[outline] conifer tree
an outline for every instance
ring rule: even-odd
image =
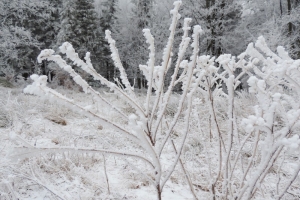
[[[235,53],[231,51],[238,40],[237,36],[234,36],[236,27],[241,19],[242,9],[241,5],[237,4],[232,0],[193,0],[187,0],[185,7],[186,16],[193,18],[193,23],[197,24],[201,24],[203,29],[205,30],[205,37],[201,46],[204,46],[205,51],[207,51],[203,53],[213,56],[217,56],[217,57],[223,53]]]
[[[49,6],[46,6],[42,9],[47,13],[47,17],[43,24],[40,26],[35,30],[35,34],[40,42],[42,43],[41,49],[53,48],[56,46],[57,36],[61,27],[60,20],[60,15],[62,8],[62,0],[47,0]],[[47,61],[43,61],[40,67],[40,73],[44,75],[47,75],[50,70],[48,69],[47,68]],[[32,19],[33,22],[36,19]]]
[[[51,48],[55,47],[57,40],[57,36],[61,27],[60,20],[60,14],[62,11],[63,0],[48,0],[51,10],[50,10],[48,22],[44,28],[47,35],[44,42],[45,44],[45,48],[47,48],[51,47]]]
[[[287,13],[288,17],[286,18],[290,19],[286,21],[288,21],[288,31],[286,35],[287,36],[286,39],[287,39],[290,52],[291,56],[295,59],[299,59],[300,57],[300,18],[299,20],[300,13],[299,15],[300,9],[300,2],[299,0],[295,0],[293,3],[291,0],[287,0],[287,6],[288,12]]]
[[[49,24],[48,21],[50,17],[51,6],[48,1],[40,0],[2,0],[0,4],[0,44],[0,59],[1,67],[12,67],[16,72],[16,74],[21,73],[33,73],[33,67],[36,63],[36,58],[41,48],[45,47],[45,41],[47,37],[47,30],[45,27]]]
[[[146,85],[145,82],[144,78],[138,66],[140,62],[141,63],[145,63],[147,62],[147,58],[145,57],[148,48],[144,41],[143,30],[143,29],[147,28],[151,29],[153,26],[152,22],[153,16],[153,7],[154,1],[152,0],[133,0],[134,6],[132,20],[135,24],[134,35],[133,39],[131,43],[131,53],[133,56],[132,60],[133,64],[130,66],[134,66],[131,70],[132,76],[135,80],[138,87],[140,88]]]
[[[102,14],[100,18],[100,20],[101,34],[104,35],[106,30],[114,31],[114,27],[116,19],[117,6],[118,0],[107,0],[102,3]],[[103,43],[103,60],[104,58],[103,66],[104,70],[106,73],[104,75],[108,80],[113,81],[113,78],[117,77],[116,70],[116,69],[112,60],[111,59],[111,54],[109,46],[106,40]]]
[[[62,27],[59,34],[58,41],[58,45],[60,45],[64,42],[70,42],[74,46],[78,53],[81,58],[83,58],[86,52],[90,52],[92,61],[96,69],[100,68],[99,62],[103,57],[103,37],[100,33],[97,27],[97,16],[95,11],[94,2],[93,0],[66,0],[63,4],[64,10],[61,15],[61,21]]]
[[[265,37],[267,43],[273,51],[276,51],[277,46],[284,46],[285,48],[293,59],[300,59],[300,0],[294,0],[266,1],[254,0],[256,1],[251,1],[244,5],[245,9],[249,11],[250,14],[246,15],[243,20],[244,27],[247,27],[246,38],[248,39],[247,43],[252,42],[258,37],[262,35]]]

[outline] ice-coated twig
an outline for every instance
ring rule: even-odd
[[[149,48],[150,51],[149,56],[148,66],[146,70],[144,70],[144,74],[147,73],[148,73],[148,77],[147,75],[145,75],[147,79],[147,84],[148,88],[146,100],[146,116],[150,115],[149,114],[150,98],[152,92],[153,82],[153,74],[155,62],[155,52],[154,39],[149,29],[144,29],[143,31],[146,39],[146,42],[150,45]],[[143,68],[141,67],[140,67],[141,69]]]
[[[298,158],[298,164],[290,180],[289,179],[287,184],[286,182],[286,185],[282,192],[278,195],[276,199],[279,200],[282,198],[292,184],[298,176],[298,175],[300,171],[300,161]]]
[[[185,167],[183,162],[179,157],[179,162],[185,177],[187,181],[192,194],[193,194],[194,199],[197,200],[198,200],[198,198],[194,189],[194,187],[191,179],[188,172]],[[176,156],[177,154],[178,156],[178,152],[175,145],[174,141],[171,138],[170,140]]]
[[[108,30],[105,31],[106,38],[109,44],[111,52],[112,52],[111,56],[114,62],[115,66],[119,69],[120,73],[120,77],[122,81],[122,82],[125,86],[125,91],[127,91],[131,98],[136,99],[135,95],[133,91],[134,91],[134,89],[130,84],[128,80],[127,75],[120,59],[118,51],[115,45],[115,40],[113,40],[111,36],[111,32]]]
[[[154,185],[156,185],[156,182],[144,172],[142,171],[126,159],[126,163],[135,170],[141,174],[150,182]]]
[[[31,85],[27,86],[24,90],[24,93],[32,94],[40,96],[47,95],[54,97],[58,100],[62,100],[72,106],[74,106],[89,116],[91,116],[97,118],[101,124],[102,125],[109,127],[126,134],[128,136],[134,141],[137,142],[137,137],[113,122],[110,121],[104,117],[101,116],[89,110],[88,110],[81,106],[77,104],[72,100],[51,89],[47,87],[46,86],[46,81],[47,77],[46,76],[42,76],[38,77],[38,75],[32,75],[31,78],[36,82],[33,82],[37,85]]]
[[[143,109],[137,104],[135,100],[130,97],[121,89],[114,84],[103,77],[98,73],[94,69],[91,64],[89,56],[89,53],[87,53],[85,58],[87,62],[86,63],[80,59],[71,44],[66,41],[60,48],[61,52],[66,54],[74,63],[80,67],[85,71],[93,76],[95,80],[99,80],[100,81],[111,89],[115,91],[119,96],[124,97],[124,99],[142,115],[145,115]],[[70,65],[69,65],[58,55],[53,55],[55,51],[48,49],[41,51],[38,57],[38,62],[42,62],[43,60],[54,61],[60,67],[69,73],[75,82],[82,87],[85,92],[91,92],[115,110],[121,114],[121,116],[126,115],[117,108],[111,104],[97,92],[92,89],[85,80],[81,78],[79,74],[75,72]]]
[[[40,147],[28,148],[18,147],[15,149],[27,149],[32,151],[28,151],[28,152],[15,155],[15,156],[19,156],[22,155],[22,156],[26,155],[30,156],[30,154],[39,153],[41,153],[41,151],[47,153],[52,152],[56,153],[60,152],[60,153],[72,151],[73,152],[91,152],[110,155],[121,156],[126,156],[140,159],[144,161],[154,168],[154,167],[151,161],[150,161],[146,158],[138,154],[133,153],[129,153],[120,151],[115,151],[103,149],[86,148],[82,148],[68,147],[58,146],[60,147]]]
[[[224,180],[223,183],[223,189],[222,193],[226,195],[224,196],[227,196],[228,190],[229,174],[230,166],[230,158],[232,150],[233,143],[234,127],[234,79],[235,79],[234,75],[230,75],[230,76],[228,79],[226,84],[228,89],[228,115],[229,121],[228,119],[229,125],[228,123],[229,128],[228,135],[228,143],[227,154],[225,158]]]
[[[103,161],[104,173],[107,185],[108,193],[110,196],[110,187],[107,173],[106,164],[106,159],[103,153]]]
[[[199,76],[194,83],[192,80],[194,69],[196,68],[199,49],[199,43],[198,43],[200,35],[202,32],[202,30],[200,26],[195,26],[194,29],[193,39],[193,43],[191,45],[193,48],[193,54],[191,57],[191,62],[189,65],[188,73],[187,82],[185,86],[185,91],[183,95],[184,97],[186,96],[188,104],[187,109],[185,113],[185,123],[184,134],[177,153],[175,160],[168,171],[167,176],[162,181],[161,188],[163,188],[166,182],[174,171],[175,168],[180,158],[185,141],[189,132],[190,124],[190,120],[192,108],[192,105],[193,95],[196,91],[199,83],[203,76]],[[169,133],[165,138],[169,139]],[[166,144],[164,143],[162,147]]]
[[[184,78],[186,78],[186,72],[188,67],[186,66],[188,66],[188,62],[187,60],[183,60],[180,64],[180,68],[183,68],[183,71],[178,79],[175,81],[174,86],[178,84],[179,82],[183,81]]]
[[[153,119],[155,115],[156,110],[160,101],[161,101],[161,96],[163,92],[164,80],[164,78],[167,72],[168,68],[168,67],[171,63],[170,64],[172,54],[172,50],[173,46],[175,32],[177,23],[180,17],[180,14],[178,13],[180,5],[182,4],[182,1],[175,1],[173,5],[174,5],[174,9],[170,12],[173,16],[172,21],[170,27],[170,33],[167,44],[163,52],[163,59],[161,67],[159,67],[158,72],[158,81],[157,85],[156,98],[153,107],[151,115],[150,124],[152,124]],[[152,136],[153,140],[155,140],[155,136]]]
[[[184,90],[181,96],[180,103],[179,101],[179,106],[173,120],[170,125],[166,133],[166,135],[159,149],[159,155],[161,155],[161,153],[169,138],[172,132],[172,131],[176,124],[179,117],[182,112],[183,105],[187,95],[190,89],[193,73],[197,63],[197,56],[199,51],[199,47],[198,43],[200,35],[202,31],[201,27],[199,26],[195,26],[194,29],[193,39],[193,43],[191,45],[193,48],[193,54],[191,57],[191,61],[188,66],[187,73],[187,78],[184,86]]]
[[[190,125],[189,120],[190,122],[190,118],[192,103],[192,92],[188,94],[188,103],[187,114],[185,118],[185,123],[186,121],[184,132],[183,138],[179,146],[179,149],[177,153],[176,157],[168,171],[166,177],[162,180],[161,187],[162,188],[164,187],[166,182],[167,182],[174,171],[175,168],[180,158],[185,141],[189,132]]]
[[[277,61],[281,60],[279,56],[277,55],[272,51],[270,49],[267,45],[263,36],[262,36],[258,37],[258,38],[255,44],[255,47],[257,47],[264,53],[268,56],[272,57],[275,60],[273,61],[279,62]]]
[[[153,138],[155,138],[160,124],[163,116],[165,112],[167,105],[168,105],[171,94],[172,91],[175,85],[175,82],[179,69],[181,63],[187,48],[190,41],[190,39],[188,36],[188,32],[191,28],[189,25],[191,21],[191,19],[190,18],[186,18],[184,22],[184,28],[183,26],[184,34],[182,37],[182,41],[180,45],[177,62],[175,68],[174,72],[171,78],[171,82],[166,93],[163,95],[161,109],[160,107],[159,111],[155,125],[153,131]],[[199,35],[201,33],[200,31]]]
[[[244,148],[245,144],[250,137],[253,133],[251,131],[244,139],[240,144],[239,148],[236,154],[232,167],[229,177],[229,181],[231,181],[232,176],[233,178],[233,172],[234,174],[235,170],[238,160],[241,156],[241,150]],[[255,143],[256,145],[254,149],[253,150],[251,159],[249,163],[251,163],[250,166],[251,166],[254,159],[257,147],[259,140],[259,131],[256,131],[255,136],[256,134],[256,140],[255,138],[256,143]],[[245,174],[244,172],[244,175],[242,179],[243,181],[242,180],[243,183],[244,179],[248,172],[247,172],[248,170],[247,169]],[[246,169],[250,168],[248,163],[248,168]]]
[[[49,186],[48,186],[44,184],[40,181],[38,179],[29,177],[29,176],[18,173],[14,175],[16,175],[16,176],[24,178],[32,181],[43,187],[47,190],[52,194],[58,198],[62,200],[66,199],[67,198],[63,198],[62,195],[58,194],[57,195],[57,191],[53,191],[53,189],[50,189]]]

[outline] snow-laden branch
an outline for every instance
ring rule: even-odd
[[[120,59],[118,51],[115,45],[115,41],[113,40],[111,36],[111,32],[108,30],[106,30],[105,33],[106,37],[105,38],[107,39],[110,46],[110,49],[112,53],[111,56],[114,62],[115,66],[119,69],[120,73],[120,77],[122,81],[122,82],[125,86],[125,91],[127,91],[130,96],[135,99],[134,89],[130,84],[128,80],[127,75]]]
[[[140,69],[142,70],[145,77],[146,77],[148,89],[147,93],[146,104],[146,115],[148,116],[149,114],[150,98],[154,82],[153,80],[153,76],[155,61],[155,50],[154,39],[149,29],[145,29],[143,30],[146,41],[150,46],[149,47],[150,52],[149,55],[149,57],[148,66],[146,67],[140,65]]]
[[[113,122],[112,122],[105,117],[101,116],[86,108],[81,106],[72,100],[66,97],[52,89],[47,87],[46,84],[47,76],[44,76],[32,75],[31,78],[34,82],[33,84],[28,86],[24,89],[24,93],[31,94],[39,96],[43,96],[45,95],[51,97],[53,97],[58,100],[62,101],[62,103],[66,103],[72,106],[74,106],[85,114],[90,117],[98,119],[100,124],[109,128],[115,129],[115,130],[125,134],[130,137],[133,141],[137,142],[137,137],[131,133],[130,132],[130,131],[124,129],[119,125]]]
[[[85,71],[93,76],[95,80],[99,80],[103,84],[107,86],[112,90],[116,92],[119,96],[123,97],[130,105],[138,111],[138,114],[142,116],[145,115],[144,111],[141,106],[137,104],[136,100],[127,95],[124,91],[113,83],[109,81],[98,73],[96,71],[93,67],[90,60],[90,53],[88,52],[85,57],[86,63],[80,59],[71,44],[66,41],[60,48],[61,52],[65,53],[69,59],[71,59],[74,63],[80,67]],[[95,92],[81,76],[69,65],[58,55],[53,55],[55,51],[48,49],[41,51],[38,57],[38,62],[42,62],[44,60],[52,61],[57,63],[59,67],[63,69],[68,72],[76,83],[81,86],[86,93],[91,92],[102,100],[115,110],[120,113],[122,112],[111,104],[97,92]]]
[[[162,99],[162,103],[160,111],[157,115],[158,115],[156,123],[153,131],[154,135],[153,138],[155,138],[159,126],[162,120],[163,115],[164,115],[172,92],[175,85],[175,82],[180,66],[181,63],[188,46],[190,39],[188,36],[188,32],[191,28],[189,26],[191,19],[187,18],[186,17],[183,29],[184,30],[184,34],[182,38],[182,41],[180,45],[177,62],[175,68],[174,72],[172,76],[172,79],[167,91],[164,95]],[[200,34],[200,31],[197,33]],[[195,38],[193,39],[197,39],[199,38]]]
[[[166,136],[164,137],[163,142],[159,150],[159,156],[162,152],[162,151],[164,148],[174,128],[177,123],[179,117],[183,110],[184,103],[187,95],[190,90],[190,88],[193,76],[194,69],[196,68],[197,57],[199,50],[199,46],[197,41],[199,40],[200,35],[202,32],[202,30],[200,26],[196,26],[195,28],[194,26],[193,42],[191,45],[193,48],[193,56],[191,56],[191,60],[192,59],[188,66],[187,73],[187,77],[183,83],[184,90],[182,94],[180,99],[179,106],[173,120],[172,121],[166,132]]]
[[[170,33],[167,44],[163,52],[162,64],[161,65],[157,70],[158,81],[156,82],[157,88],[156,93],[156,97],[152,111],[150,122],[150,124],[152,124],[155,113],[162,96],[164,83],[165,76],[168,70],[168,68],[171,64],[172,51],[173,47],[175,32],[177,23],[181,16],[178,12],[179,8],[182,3],[181,1],[175,1],[174,4],[174,8],[170,13],[173,15],[171,24],[169,29]],[[152,136],[152,139],[155,139],[155,136]]]
[[[21,150],[24,152],[22,153],[18,153],[15,155],[14,156],[18,157],[20,156],[25,157],[29,157],[35,154],[40,153],[57,153],[72,152],[91,153],[98,153],[110,155],[119,156],[131,157],[133,158],[140,159],[151,165],[153,167],[154,167],[151,161],[150,161],[146,158],[138,154],[126,152],[119,151],[115,151],[103,149],[91,148],[79,148],[69,147],[65,147],[59,146],[61,147],[43,147],[23,148],[16,148],[17,150]]]

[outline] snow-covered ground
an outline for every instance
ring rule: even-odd
[[[138,167],[143,169],[143,164],[133,159],[129,160],[116,156],[104,155],[97,153],[86,153],[71,151],[57,151],[46,153],[34,152],[25,148],[30,146],[43,147],[68,147],[81,148],[85,147],[123,149],[138,151],[135,146],[131,146],[126,139],[116,133],[106,130],[98,123],[89,119],[59,103],[34,96],[24,94],[21,89],[9,89],[0,87],[0,126],[0,183],[1,199],[8,199],[12,198],[25,199],[143,199],[156,199],[155,188],[131,166],[133,162]],[[167,184],[161,196],[165,199],[193,199],[182,173],[177,171]],[[87,98],[85,94],[68,90],[59,90],[85,105],[92,105],[102,113],[106,113],[114,121],[122,120],[112,114],[110,110],[99,104],[93,104],[92,99]],[[113,95],[108,94],[109,99],[115,103],[119,103],[117,98]],[[167,155],[164,162],[168,165],[168,158],[173,155]],[[124,106],[123,110],[130,112],[130,107]],[[104,159],[107,174],[108,184],[105,176]]]
[[[142,175],[139,170],[150,176],[152,172],[147,164],[139,159],[115,155],[103,154],[96,151],[83,151],[84,148],[95,149],[108,149],[118,151],[135,152],[141,155],[146,153],[127,138],[117,132],[105,128],[95,120],[85,117],[82,113],[55,100],[24,94],[20,88],[11,89],[0,86],[0,199],[119,199],[157,199],[156,190],[147,178]],[[193,110],[189,136],[183,150],[181,158],[193,184],[198,199],[209,199],[209,188],[202,187],[210,184],[210,173],[216,174],[218,164],[217,141],[214,137],[210,125],[209,108],[200,100]],[[284,157],[280,157],[260,184],[264,191],[258,194],[257,199],[275,199],[276,186],[281,191],[283,186],[277,184],[278,179],[281,183],[286,183],[298,163],[298,155],[293,155],[293,152],[287,152]],[[176,199],[181,200],[194,199],[179,163],[163,190],[162,199]],[[56,90],[77,101],[81,105],[104,115],[109,119],[120,124],[125,123],[118,115],[106,106],[87,95],[79,91],[60,89]],[[237,122],[241,126],[241,120],[254,112],[252,108],[257,103],[254,97],[246,93],[241,93],[235,103]],[[241,160],[236,163],[237,165],[233,180],[239,180],[244,172],[242,171],[249,163],[254,147],[254,136],[250,136],[241,151]],[[222,133],[226,134],[228,130],[226,113],[227,105],[221,97],[214,102],[217,109],[219,128]],[[132,108],[107,90],[102,88],[100,92],[106,96],[113,105],[117,105],[128,115],[132,112]],[[163,169],[167,169],[174,159],[175,155],[172,147],[169,143],[163,153],[161,164]],[[288,190],[290,194],[285,195],[285,199],[295,199],[300,193],[300,181],[298,175],[295,182]],[[256,168],[261,161],[261,153],[263,149],[263,142],[259,142],[257,156],[255,156],[253,166],[250,170],[249,177],[255,175]],[[166,120],[172,119],[177,106],[179,95],[173,93]],[[182,134],[184,118],[180,118],[172,137],[176,144]],[[249,136],[240,128],[240,138],[234,138],[235,143]],[[137,91],[140,100],[144,99],[143,92]],[[233,146],[232,152],[238,152],[240,146]],[[52,149],[43,151],[44,146]],[[228,138],[223,136],[226,143]],[[34,147],[39,147],[35,151]]]

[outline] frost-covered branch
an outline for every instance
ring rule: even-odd
[[[171,24],[169,29],[170,33],[167,44],[163,52],[162,64],[159,68],[157,72],[158,79],[157,82],[156,98],[154,102],[150,121],[150,124],[152,124],[155,113],[159,103],[161,101],[161,97],[163,92],[163,88],[165,76],[171,63],[172,52],[174,39],[175,32],[177,23],[180,18],[180,14],[178,13],[179,9],[179,8],[182,3],[181,1],[175,1],[174,4],[174,9],[170,12],[173,16]],[[151,139],[155,140],[155,135],[153,135]]]
[[[121,61],[119,56],[118,51],[115,45],[115,41],[113,40],[111,36],[111,32],[108,30],[106,30],[105,33],[106,37],[105,38],[107,39],[110,46],[110,48],[112,52],[111,56],[113,60],[115,65],[120,71],[120,77],[122,81],[122,82],[125,86],[125,91],[127,91],[131,97],[135,99],[134,89],[130,84],[128,80],[127,75]]]
[[[148,88],[146,102],[146,116],[150,115],[149,114],[150,98],[154,82],[153,77],[154,68],[155,62],[155,52],[154,39],[149,29],[144,29],[143,31],[147,42],[148,43],[150,44],[149,50],[150,49],[148,65],[147,68],[142,66],[140,66],[140,68],[143,72],[147,80],[147,84]]]

